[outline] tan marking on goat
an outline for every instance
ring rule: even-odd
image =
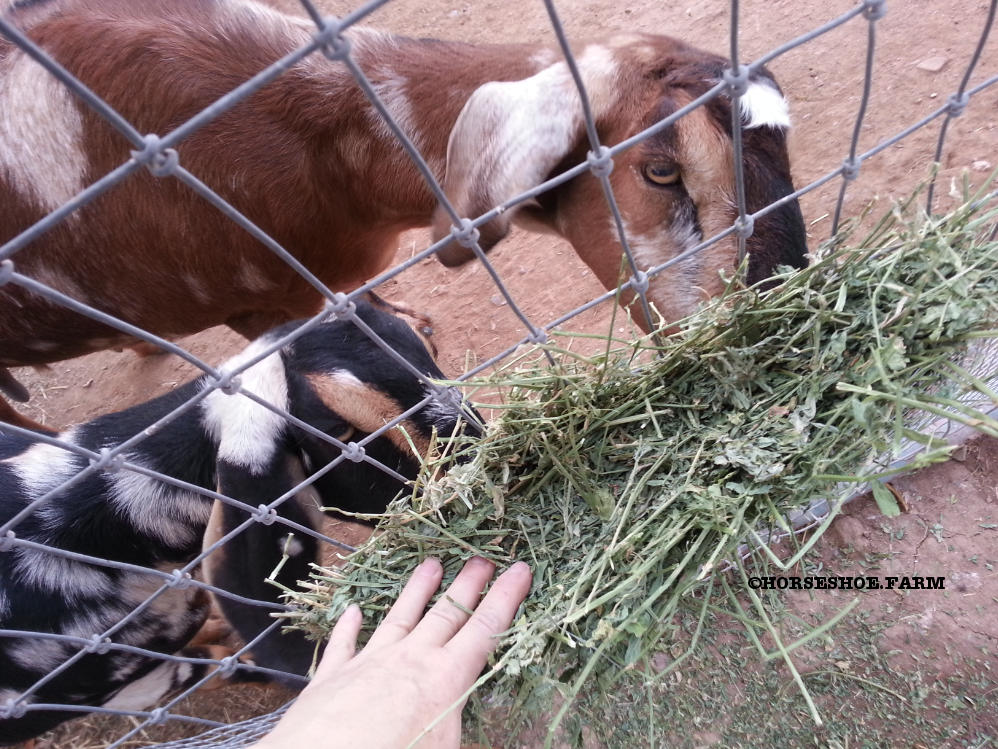
[[[202,541],[202,552],[219,542],[226,533],[223,518],[224,504],[219,500],[215,500],[212,505],[211,510]],[[216,569],[222,568],[227,560],[225,544],[215,549],[201,562],[201,572],[206,583],[210,585],[217,585],[218,578],[215,573]],[[219,485],[216,490],[224,494],[225,488]],[[212,601],[217,597],[212,592]]]
[[[324,499],[318,493],[314,487],[310,485],[296,493],[291,501],[297,502],[301,508],[305,510],[309,517],[311,526],[315,529],[321,529],[325,520],[322,510]],[[289,455],[286,465],[292,486],[300,485],[307,477],[303,465],[297,457]],[[341,434],[335,436],[342,441],[347,440],[353,430],[349,430]],[[328,498],[333,504],[339,498]]]
[[[685,188],[696,205],[703,238],[708,239],[730,227],[737,216],[734,206],[735,186],[732,143],[703,106],[678,120],[676,124]],[[733,233],[699,253],[698,259],[702,264],[702,270],[697,274],[701,281],[700,289],[704,298],[722,293],[724,286],[721,271],[731,276],[737,261],[737,240]],[[681,107],[687,101],[679,101]]]
[[[360,431],[371,433],[382,427],[402,413],[403,409],[398,402],[381,392],[363,383],[348,373],[337,373],[330,375],[312,374],[305,377],[325,405],[345,419]],[[429,450],[429,442],[409,419],[401,423],[421,455],[425,455]],[[411,455],[411,448],[405,436],[395,427],[384,434],[404,454]]]

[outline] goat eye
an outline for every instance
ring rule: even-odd
[[[674,166],[661,164],[645,164],[642,169],[643,177],[653,184],[663,186],[670,186],[678,184],[680,180],[680,172],[678,168]]]

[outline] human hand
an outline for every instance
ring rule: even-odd
[[[356,604],[347,608],[332,631],[321,662],[314,677],[272,732],[255,746],[259,749],[299,749],[328,748],[402,749],[417,741],[420,749],[460,747],[461,712],[470,691],[496,644],[495,636],[507,629],[531,585],[531,573],[526,563],[516,562],[499,577],[483,599],[481,594],[496,570],[492,563],[476,556],[467,562],[442,597],[424,615],[425,607],[442,582],[443,567],[436,559],[427,559],[416,568],[398,599],[363,649],[356,654],[356,640],[363,618]],[[426,728],[440,716],[444,716],[421,738]],[[463,609],[475,611],[470,617]]]

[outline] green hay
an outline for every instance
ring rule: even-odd
[[[789,530],[785,515],[819,498],[836,498],[852,492],[842,485],[888,475],[877,461],[910,438],[924,445],[914,467],[947,458],[950,447],[909,427],[913,410],[942,415],[996,436],[998,421],[955,400],[970,391],[998,406],[995,392],[959,366],[972,339],[998,336],[998,243],[986,237],[996,216],[971,202],[946,217],[910,218],[900,206],[853,249],[824,248],[825,256],[803,271],[787,272],[773,291],[732,290],[684,322],[676,335],[627,341],[607,340],[605,353],[587,358],[553,346],[554,366],[536,349],[480,385],[505,392],[501,415],[474,446],[427,462],[413,492],[392,504],[371,541],[349,557],[342,570],[317,569],[304,590],[290,593],[292,624],[322,638],[351,601],[363,607],[368,632],[375,627],[416,565],[430,554],[443,561],[448,581],[471,555],[485,556],[503,567],[520,558],[534,568],[534,588],[493,658],[484,693],[491,704],[506,705],[512,722],[561,706],[551,721],[548,743],[579,692],[610,694],[622,675],[637,673],[662,644],[679,610],[694,611],[702,627],[712,589],[727,589],[732,612],[764,657],[784,659],[819,724],[820,719],[788,655],[795,645],[781,643],[761,601],[744,583],[745,570],[722,574],[740,546],[764,528]],[[756,552],[755,560],[784,567],[797,564],[820,534],[814,534],[785,562],[768,550]],[[759,635],[766,632],[776,648],[767,654]]]

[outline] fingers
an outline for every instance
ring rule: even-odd
[[[497,641],[495,636],[509,628],[518,608],[530,591],[532,576],[528,565],[523,562],[517,562],[500,575],[468,621],[446,646],[456,655],[456,661],[468,669],[468,675],[475,677],[485,664],[488,654],[495,648]]]
[[[315,678],[319,679],[331,673],[338,667],[352,658],[356,651],[356,642],[362,623],[362,612],[356,604],[351,604],[342,614],[331,632],[321,661],[316,671]]]
[[[452,583],[413,631],[413,637],[427,644],[438,646],[445,645],[469,619],[469,615],[466,611],[475,609],[481,600],[481,594],[494,574],[495,564],[480,557],[474,557],[467,561]]]
[[[411,632],[423,616],[427,604],[439,587],[443,574],[442,564],[436,559],[428,558],[417,566],[398,599],[370,638],[367,648],[378,648],[400,640]]]

